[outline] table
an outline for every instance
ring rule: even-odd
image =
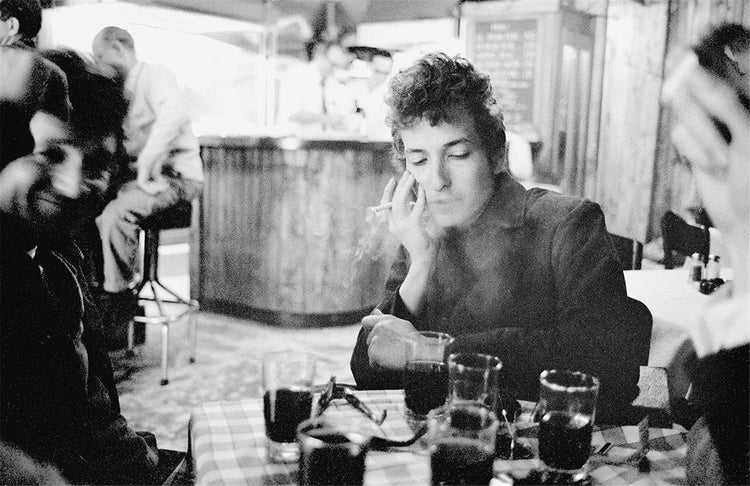
[[[262,400],[256,399],[203,403],[194,409],[190,417],[188,458],[198,485],[262,484],[267,485],[295,484],[297,464],[271,464],[265,460],[265,439]],[[685,474],[684,459],[686,454],[685,433],[683,428],[667,429],[650,428],[650,458],[652,471],[648,474],[639,473],[635,467],[627,464],[616,465],[610,463],[631,455],[636,449],[638,442],[638,430],[636,426],[613,427],[601,426],[593,434],[592,443],[595,447],[610,442],[616,446],[607,458],[592,455],[592,476],[594,484],[672,484],[684,482]],[[366,485],[413,485],[430,484],[429,458],[423,445],[417,444],[408,448],[391,452],[370,452],[367,457],[365,480]],[[387,410],[387,419],[381,427],[383,436],[396,439],[405,439],[413,435],[403,417],[403,390],[383,390],[379,391],[358,391],[357,395],[376,411]],[[538,459],[507,461],[497,459],[495,463],[496,474],[512,470],[525,471],[542,465]],[[361,419],[362,415],[342,400],[335,400],[325,413]],[[528,441],[534,447],[534,438]]]
[[[654,367],[662,367],[667,369],[670,388],[670,396],[684,396],[687,391],[690,381],[681,364],[684,354],[692,349],[688,329],[697,322],[711,296],[700,293],[696,284],[692,284],[687,281],[687,270],[683,268],[668,270],[633,270],[624,272],[628,295],[644,303],[649,309],[653,317],[653,326],[648,365]],[[731,269],[721,269],[721,276],[726,280],[731,279]]]

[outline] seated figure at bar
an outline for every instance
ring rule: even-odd
[[[382,202],[391,204],[389,227],[402,244],[385,286],[385,295],[376,312],[364,318],[351,361],[352,374],[361,388],[401,388],[406,346],[417,330],[445,331],[456,338],[451,351],[493,354],[502,359],[505,391],[517,399],[537,400],[540,371],[551,368],[580,370],[601,378],[599,418],[618,422],[628,420],[629,404],[638,396],[639,366],[647,363],[651,331],[651,314],[643,304],[627,297],[623,271],[608,236],[603,214],[597,203],[536,188],[527,190],[509,175],[506,163],[504,125],[487,76],[476,71],[466,59],[432,52],[395,76],[389,85],[389,121],[393,134],[394,161],[404,174],[386,184]]]
[[[70,61],[60,65],[68,81],[72,110],[69,124],[27,102],[38,96],[36,79],[45,73],[45,61],[32,51],[0,47],[0,122],[2,129],[25,120],[20,114],[31,115],[31,125],[37,152],[11,161],[3,159],[0,165],[0,343],[0,441],[22,450],[36,461],[58,468],[68,482],[90,484],[154,484],[157,458],[156,444],[133,431],[121,415],[110,360],[103,345],[100,316],[89,289],[83,266],[85,258],[72,239],[80,224],[94,217],[107,187],[110,164],[127,107],[120,85],[88,68],[82,57],[54,56]]]
[[[198,141],[193,134],[190,117],[174,76],[163,66],[141,62],[137,56],[134,39],[128,31],[115,26],[108,26],[99,31],[92,42],[92,51],[98,67],[106,72],[123,79],[129,106],[123,125],[124,135],[123,143],[126,163],[112,192],[115,196],[106,206],[96,221],[100,231],[103,257],[103,282],[105,313],[111,316],[110,321],[127,323],[134,314],[137,297],[134,292],[142,278],[139,272],[139,234],[144,223],[148,218],[195,199],[202,191],[204,177]]]

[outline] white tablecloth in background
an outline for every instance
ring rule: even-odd
[[[653,315],[653,327],[648,366],[667,368],[670,381],[671,396],[684,396],[690,381],[673,360],[678,349],[689,341],[688,330],[701,316],[710,296],[700,293],[697,284],[692,284],[687,281],[687,269],[680,268],[671,270],[636,270],[624,272],[626,281],[628,295],[644,303]],[[731,278],[731,269],[722,269],[722,276],[725,280]]]

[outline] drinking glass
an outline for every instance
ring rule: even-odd
[[[553,370],[544,370],[540,376],[540,395],[537,407],[539,420],[539,457],[551,471],[571,476],[575,480],[585,478],[588,474],[588,463],[599,385],[599,380],[594,376],[580,372]]]
[[[498,357],[477,353],[453,353],[448,358],[449,382],[449,394],[448,401],[452,403],[461,402],[475,402],[485,406],[497,413],[497,409],[500,373],[503,364]]]
[[[286,351],[265,354],[263,361],[264,416],[267,442],[267,458],[273,462],[295,462],[299,456],[299,448],[296,442],[296,432],[299,424],[310,417],[312,412],[313,392],[312,386],[315,373],[316,358],[313,354]]]
[[[489,484],[493,477],[493,467],[495,456],[496,436],[499,425],[498,419],[493,411],[475,402],[448,403],[443,409],[434,410],[429,413],[427,442],[429,446],[432,485],[466,485]]]
[[[298,484],[303,486],[324,485],[363,485],[366,455],[372,432],[360,424],[340,420],[335,421],[328,417],[320,416],[301,422],[297,432],[300,452],[298,476]]]
[[[448,396],[448,370],[446,362],[447,347],[454,342],[454,338],[448,334],[440,332],[425,331],[416,334],[410,343],[404,377],[404,388],[407,419],[413,421],[425,421],[430,410],[444,405]]]

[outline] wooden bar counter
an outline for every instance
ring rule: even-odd
[[[200,140],[206,180],[199,211],[195,211],[191,247],[191,296],[199,301],[202,310],[234,315],[280,326],[299,327],[353,324],[370,311],[379,301],[390,261],[390,253],[384,250],[382,234],[388,227],[368,214],[367,207],[378,204],[384,186],[394,172],[390,163],[390,144],[386,142],[337,138],[303,139],[292,137],[257,136],[235,137],[203,136]]]

